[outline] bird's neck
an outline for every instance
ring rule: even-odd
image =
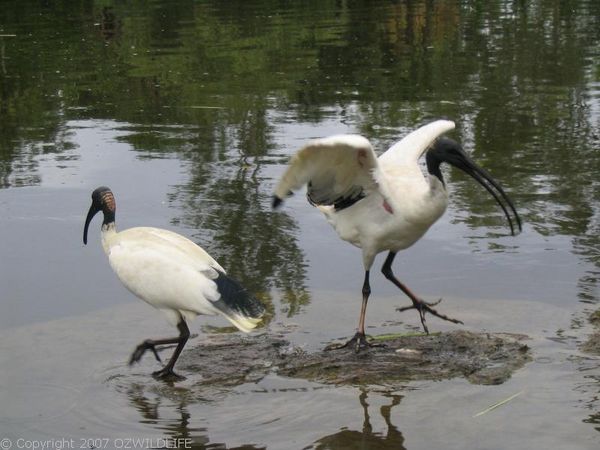
[[[447,203],[447,194],[445,182],[442,174],[441,167],[442,160],[436,156],[433,152],[429,151],[426,155],[427,171],[428,171],[429,189],[430,195],[440,201],[440,205],[441,211],[445,210]]]
[[[110,244],[112,239],[117,233],[114,220],[113,222],[103,223],[101,229],[101,237],[102,245],[104,250],[107,255],[109,250]]]
[[[437,178],[442,185],[445,186],[445,181],[444,181],[440,166],[443,161],[436,156],[434,152],[428,151],[426,155],[426,160],[427,170],[430,176]]]

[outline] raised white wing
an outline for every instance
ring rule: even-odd
[[[446,132],[455,128],[454,122],[446,120],[438,120],[423,126],[412,132],[391,147],[379,157],[379,163],[382,167],[401,166],[412,166],[417,167],[417,161],[439,136]]]
[[[332,205],[338,207],[344,207],[378,189],[372,173],[377,166],[377,158],[369,141],[360,135],[337,135],[322,139],[314,140],[297,152],[292,158],[287,169],[275,189],[276,204],[285,199],[290,193],[307,184],[307,196],[312,203],[318,205]]]

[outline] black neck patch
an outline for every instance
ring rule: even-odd
[[[116,211],[105,208],[103,210],[104,219],[103,220],[103,225],[107,225],[115,222],[115,212]]]
[[[445,183],[440,167],[443,161],[433,149],[430,149],[426,155],[426,162],[428,173],[433,176],[437,177],[445,187]]]

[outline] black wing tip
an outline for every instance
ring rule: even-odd
[[[275,210],[279,208],[283,202],[283,199],[282,199],[275,195],[273,195],[272,200],[272,205],[271,203],[272,209],[274,209]]]
[[[234,279],[223,273],[219,272],[218,276],[215,280],[218,290],[221,295],[221,299],[228,309],[235,311],[249,318],[256,319],[260,319],[264,314],[266,309],[262,303],[254,297],[238,282]]]
[[[283,199],[278,196],[274,194],[272,197],[272,209],[276,209],[283,203],[284,199]],[[288,197],[290,197],[294,195],[295,194],[291,191],[288,191],[286,195]]]
[[[262,319],[266,312],[266,309],[264,305],[259,300],[254,297],[251,296],[250,298],[252,302],[253,307],[251,312],[252,316],[252,318],[257,319]]]

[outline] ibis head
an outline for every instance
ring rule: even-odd
[[[426,155],[427,168],[430,175],[435,176],[444,184],[444,180],[440,169],[440,165],[445,162],[461,170],[469,175],[485,188],[494,198],[500,206],[507,218],[511,230],[511,234],[514,235],[522,230],[521,220],[515,208],[514,204],[497,181],[484,169],[479,166],[473,161],[456,141],[443,137],[437,140]],[[516,222],[517,232],[514,221]]]
[[[92,202],[85,221],[83,239],[84,244],[87,244],[87,237],[89,225],[94,216],[99,212],[102,211],[104,215],[103,225],[106,225],[115,221],[116,204],[113,193],[108,187],[103,186],[94,190],[92,194]]]

